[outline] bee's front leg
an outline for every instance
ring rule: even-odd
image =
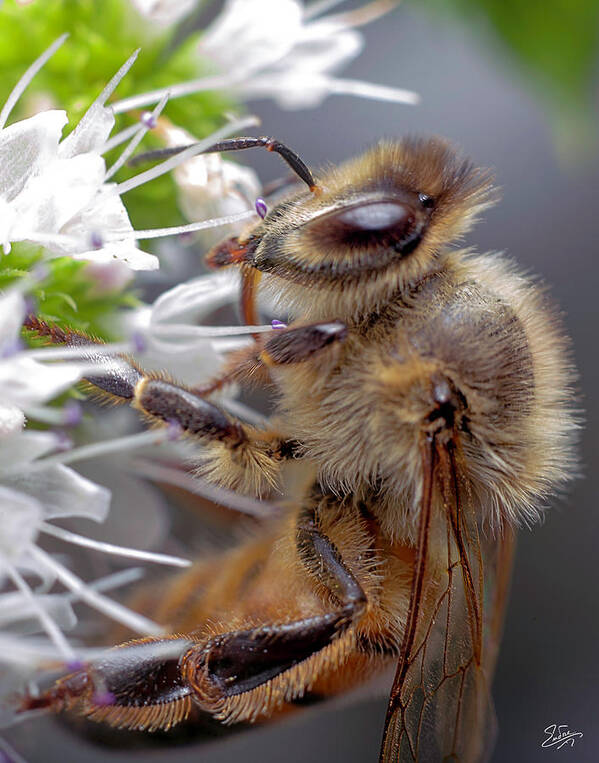
[[[81,334],[54,329],[31,317],[25,325],[43,336],[49,336],[52,341],[91,348],[87,359],[103,364],[103,373],[87,375],[86,380],[101,397],[115,403],[129,403],[152,425],[175,425],[186,435],[198,440],[204,446],[198,457],[198,470],[202,475],[221,486],[260,496],[276,486],[282,461],[299,456],[298,442],[288,440],[276,431],[249,426],[204,398],[205,393],[184,387],[164,375],[148,373],[124,358],[107,359],[102,353],[101,344]],[[240,368],[239,373],[249,373],[252,368],[263,364],[276,365],[302,361],[346,337],[344,324],[328,323],[293,328],[279,332],[267,340],[263,348],[258,348],[247,368]]]

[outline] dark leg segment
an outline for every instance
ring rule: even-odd
[[[65,331],[32,317],[24,325],[54,342],[74,346],[90,347],[87,359],[104,365],[101,373],[88,375],[84,380],[100,398],[116,403],[129,403],[152,423],[177,425],[184,433],[200,438],[205,446],[199,457],[199,470],[209,479],[231,489],[258,496],[266,493],[276,484],[282,460],[299,457],[300,451],[296,443],[288,443],[279,433],[264,429],[255,429],[230,416],[195,392],[155,374],[147,374],[133,364],[126,356],[112,357],[101,354],[101,342],[82,333]],[[255,355],[254,366],[261,364]]]
[[[193,647],[185,658],[188,679],[205,703],[217,707],[229,698],[255,689],[302,662],[331,644],[362,614],[366,607],[366,596],[361,586],[345,565],[337,549],[328,538],[306,521],[297,528],[297,547],[301,558],[308,570],[314,574],[339,604],[336,611],[288,623],[268,625],[249,630],[235,631],[214,637],[201,647]]]
[[[85,354],[84,359],[91,363],[97,363],[103,365],[103,374],[89,375],[84,380],[102,392],[114,402],[123,402],[130,401],[134,398],[136,385],[143,378],[142,374],[129,359],[111,356],[93,348],[102,346],[102,341],[80,332],[64,330],[59,327],[50,325],[30,314],[25,320],[24,327],[33,331],[40,337],[46,337],[53,343],[73,347],[89,347],[89,353]]]
[[[335,343],[343,341],[347,335],[347,328],[340,320],[327,323],[322,323],[296,327],[285,330],[280,330],[268,339],[262,352],[260,358],[265,365],[288,364],[304,361],[314,354],[319,352]]]
[[[163,380],[150,377],[141,381],[136,393],[134,404],[140,412],[168,423],[173,422],[187,433],[222,442],[233,448],[248,440],[241,424],[233,422],[217,407],[183,388]]]
[[[190,639],[172,637],[161,639],[143,639],[126,643],[109,651],[99,659],[60,680],[49,690],[38,697],[27,696],[22,700],[21,711],[48,708],[54,710],[78,708],[87,716],[97,720],[104,720],[117,727],[152,730],[159,728],[169,728],[184,719],[191,709],[193,690],[183,679],[180,668],[181,659],[193,643]]]
[[[202,681],[208,681],[220,696],[226,698],[251,691],[301,662],[328,645],[347,619],[343,613],[333,613],[284,624],[263,626],[252,630],[237,631],[214,637],[203,647],[192,650],[186,659],[186,667],[192,683],[196,682],[199,673],[203,674]]]

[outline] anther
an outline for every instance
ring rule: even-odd
[[[134,351],[139,354],[144,353],[147,348],[147,343],[145,335],[138,331],[134,331],[131,336],[131,342],[133,346]]]
[[[112,692],[108,691],[99,691],[101,692],[96,692],[91,696],[92,703],[99,707],[106,707],[110,706],[115,705],[116,701],[116,697]]]
[[[65,669],[71,672],[75,672],[83,669],[86,665],[80,660],[75,659],[65,663]]]
[[[68,427],[72,427],[76,426],[81,422],[82,416],[82,409],[80,404],[75,399],[67,402],[63,408],[63,424]]]
[[[96,231],[92,231],[90,235],[90,243],[93,249],[98,250],[103,247],[103,239],[100,233]]]
[[[255,207],[256,211],[260,218],[264,219],[266,217],[268,210],[266,203],[262,197],[258,197],[255,202]]]
[[[144,111],[140,117],[140,122],[148,129],[154,129],[157,124],[157,119],[155,115],[148,111]]]

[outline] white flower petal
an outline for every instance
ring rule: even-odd
[[[132,0],[133,4],[141,14],[153,22],[160,25],[170,25],[175,23],[190,13],[197,4],[197,0]]]
[[[279,60],[291,50],[301,30],[303,10],[301,4],[295,0],[255,0],[251,2],[244,0],[228,0],[222,12],[205,32],[200,45],[200,52],[212,59],[225,71],[242,73],[244,77]]]
[[[70,387],[81,378],[82,368],[79,364],[44,364],[27,357],[25,352],[0,362],[0,399],[20,407],[44,402],[53,398]]]
[[[318,74],[324,74],[334,72],[348,63],[360,53],[364,46],[363,37],[356,31],[326,20],[322,20],[303,27],[292,51],[269,69],[274,72],[296,70]]]
[[[150,324],[163,323],[184,318],[189,320],[200,321],[208,315],[225,304],[236,301],[239,296],[239,274],[229,271],[223,271],[202,276],[174,287],[160,295],[153,304],[149,316]]]
[[[230,161],[216,153],[195,156],[176,167],[173,174],[177,184],[179,205],[188,220],[198,220],[208,217],[220,217],[234,214],[247,210],[261,193],[261,184],[255,171],[236,162]],[[157,131],[167,147],[176,147],[194,144],[197,139],[189,132],[163,119]],[[215,234],[208,233],[209,238]],[[217,234],[222,238],[221,232]]]
[[[117,241],[108,243],[99,249],[86,251],[73,255],[73,259],[80,260],[85,260],[96,263],[103,264],[113,262],[119,260],[126,264],[132,270],[157,270],[159,267],[159,261],[156,256],[143,251],[133,245],[131,241]]]
[[[151,270],[159,268],[159,261],[155,256],[142,251],[136,247],[132,226],[125,207],[114,184],[104,184],[97,192],[89,204],[82,209],[62,228],[61,233],[72,237],[76,240],[89,241],[91,235],[97,236],[102,246],[96,249],[83,248],[78,250],[74,244],[70,250],[75,259],[88,260],[98,263],[105,263],[120,260],[133,270]]]
[[[167,367],[173,376],[184,383],[192,386],[206,381],[217,373],[223,362],[223,353],[219,350],[222,340],[199,336],[182,336],[179,325],[175,325],[169,334],[169,323],[197,325],[214,311],[227,304],[236,302],[239,297],[239,275],[231,271],[223,271],[209,274],[179,285],[162,294],[151,307],[146,306],[129,312],[126,317],[127,333],[140,332],[145,336],[146,344],[143,354],[134,357],[149,370],[161,370]],[[244,345],[248,340],[240,340]]]
[[[257,175],[252,169],[224,159],[218,154],[195,157],[176,169],[174,175],[177,184],[179,205],[188,220],[198,220],[204,217],[215,217],[231,215],[247,210],[261,193],[261,187]],[[221,238],[224,232],[220,231],[216,234]],[[212,231],[208,235],[215,235]]]
[[[28,119],[19,121],[0,131],[0,196],[11,202],[23,188],[29,177],[38,173],[48,161],[56,156],[63,127],[68,122],[66,112],[61,110],[53,110],[40,113]]]
[[[56,449],[59,443],[57,436],[51,432],[29,430],[0,439],[0,464],[12,467],[19,465],[24,470],[30,462]]]
[[[35,542],[38,532],[38,526],[43,517],[43,507],[35,498],[24,494],[5,486],[0,485],[0,560],[3,558],[14,564],[18,564],[20,558],[29,547]],[[0,574],[2,574],[2,567],[0,563]]]
[[[18,632],[24,635],[43,632],[36,610],[31,601],[20,592],[11,592],[0,595],[0,627],[5,628],[10,625],[18,624]],[[39,604],[62,630],[69,630],[75,626],[77,619],[71,605],[66,596],[57,594],[37,595],[36,599]]]
[[[182,383],[191,386],[202,384],[215,376],[222,367],[223,356],[215,351],[211,343],[207,339],[184,343],[172,341],[162,341],[151,339],[144,353],[140,358],[148,369],[158,371],[168,367],[170,373]]]
[[[0,404],[0,440],[13,434],[21,431],[25,424],[25,416],[22,410],[13,405],[8,404]]]
[[[98,154],[87,153],[76,156],[68,160],[59,160],[49,163],[40,174],[30,179],[21,193],[13,204],[18,216],[11,230],[11,240],[28,240],[35,241],[38,233],[52,233],[57,232],[84,208],[92,202],[102,184],[105,173],[105,164],[103,158]],[[48,247],[61,254],[65,252],[63,247],[53,244]]]
[[[15,341],[19,337],[26,311],[26,306],[23,294],[18,289],[11,289],[0,295],[0,348],[4,347],[8,344]]]
[[[5,483],[27,495],[38,499],[43,505],[43,519],[74,516],[90,518],[97,522],[103,522],[109,512],[111,496],[111,491],[87,479],[68,467],[57,463],[44,468],[39,467],[28,471],[7,475],[2,479]]]
[[[28,550],[21,557],[18,564],[18,568],[21,574],[27,577],[28,580],[37,579],[40,581],[36,586],[34,590],[36,594],[44,595],[52,589],[56,582],[56,576],[52,571],[40,566],[31,555],[30,550]]]
[[[91,262],[84,268],[85,275],[94,281],[94,293],[99,295],[122,290],[130,283],[133,277],[131,270],[126,264],[119,260],[112,260],[110,263],[103,263]]]

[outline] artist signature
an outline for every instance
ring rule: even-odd
[[[545,748],[554,746],[559,749],[568,744],[572,747],[574,747],[574,742],[583,737],[583,733],[576,731],[570,731],[567,725],[550,724],[544,731],[547,736],[540,745]]]

